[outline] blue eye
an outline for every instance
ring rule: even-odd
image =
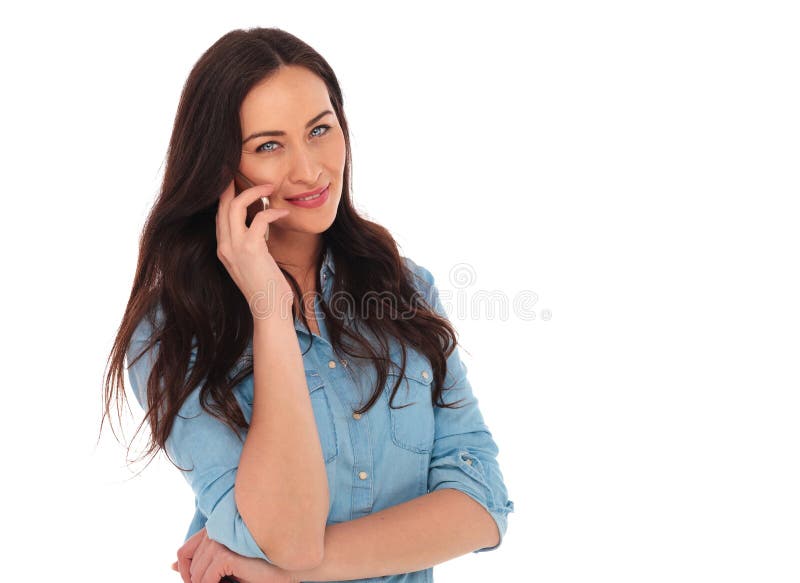
[[[269,141],[257,147],[255,151],[258,152],[271,152],[275,151],[275,148],[264,148],[271,144],[279,144],[275,141]],[[326,130],[322,133],[317,133],[314,137],[320,137],[328,133],[328,131],[332,126],[325,124],[321,124],[312,129],[311,132],[312,133],[319,129],[323,129]]]
[[[316,130],[321,128],[325,128],[326,131],[323,133],[327,133],[327,130],[330,129],[331,126],[325,124],[321,124],[312,129],[312,133]],[[323,134],[317,134],[317,136],[321,135],[325,135]]]
[[[277,142],[271,141],[270,141],[256,148],[255,152],[266,152],[273,151],[270,149],[261,149],[265,147],[263,146],[267,146],[270,144],[274,144]]]

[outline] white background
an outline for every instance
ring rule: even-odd
[[[797,581],[800,513],[798,354],[800,348],[798,191],[800,23],[790,2],[690,2],[490,2],[315,3],[295,2],[123,4],[37,3],[2,15],[3,300],[4,316],[3,488],[6,580],[180,581],[170,567],[194,511],[191,489],[162,455],[137,477],[106,423],[99,442],[102,373],[132,284],[139,232],[158,188],[180,89],[194,62],[215,40],[235,27],[278,26],[302,38],[327,57],[342,84],[353,141],[354,198],[359,209],[394,232],[404,253],[433,272],[444,295],[457,290],[448,273],[458,263],[468,264],[476,279],[461,293],[538,294],[533,318],[468,313],[448,305],[461,338],[474,390],[501,452],[499,458],[515,508],[500,550],[461,557],[435,567],[436,582],[531,581],[542,582]],[[129,439],[142,414],[133,400],[125,437]]]

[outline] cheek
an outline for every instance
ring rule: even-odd
[[[240,170],[252,181],[257,185],[266,184],[276,184],[281,172],[279,168],[274,164],[268,164],[261,161],[249,161],[246,165],[243,162],[240,166]]]
[[[338,131],[336,138],[330,141],[326,149],[326,159],[329,165],[340,170],[342,169],[346,160],[346,146],[343,134]]]

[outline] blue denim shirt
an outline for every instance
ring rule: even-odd
[[[514,510],[497,461],[498,448],[483,418],[457,348],[448,358],[445,385],[455,387],[444,391],[443,400],[448,403],[464,399],[456,410],[431,406],[432,372],[428,358],[411,347],[407,347],[406,372],[393,402],[395,407],[413,403],[402,409],[389,409],[389,395],[400,370],[391,371],[381,398],[363,415],[352,414],[372,392],[377,374],[372,366],[360,367],[334,354],[318,302],[313,302],[320,332],[309,349],[310,335],[299,320],[294,320],[303,357],[306,379],[326,466],[330,497],[329,524],[353,520],[443,488],[453,488],[466,493],[486,509],[497,523],[501,543],[507,527],[507,514]],[[229,427],[200,408],[198,386],[182,406],[166,444],[167,452],[181,467],[193,469],[183,474],[194,492],[196,509],[185,539],[205,527],[209,537],[241,555],[271,561],[257,544],[238,511],[234,498],[234,484],[243,444]],[[415,276],[417,288],[440,315],[447,317],[431,273],[408,258],[402,258]],[[151,350],[127,370],[138,404],[144,408],[146,384],[154,357]],[[254,390],[252,373],[232,389],[246,419],[250,422]],[[432,567],[416,572],[358,580],[413,583],[432,582]],[[129,363],[141,352],[152,330],[145,317],[138,326],[127,353]],[[321,268],[322,296],[329,302],[335,266],[331,252],[327,251]],[[393,362],[402,362],[397,341],[389,346]],[[497,549],[499,545],[475,550],[479,552]],[[244,355],[252,355],[252,340]]]

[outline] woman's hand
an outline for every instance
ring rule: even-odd
[[[223,577],[234,577],[225,581],[237,581],[241,583],[299,583],[290,573],[263,560],[241,556],[222,545],[208,538],[206,529],[202,528],[185,542],[177,552],[178,560],[171,567],[180,573],[184,583],[219,583]]]
[[[247,300],[254,317],[266,317],[274,311],[292,305],[293,294],[289,284],[269,251],[264,237],[270,223],[286,216],[290,211],[286,209],[265,209],[256,214],[249,228],[245,225],[247,207],[257,199],[271,194],[273,186],[268,184],[255,186],[242,191],[238,196],[234,195],[234,181],[231,182],[220,197],[216,218],[217,255]]]

